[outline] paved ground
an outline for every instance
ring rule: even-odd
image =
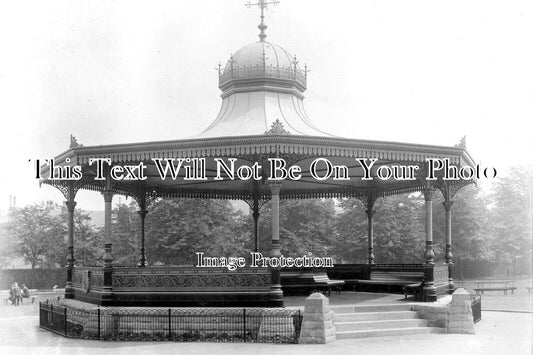
[[[401,354],[461,354],[533,354],[532,340],[533,336],[533,313],[518,313],[485,311],[481,322],[476,325],[476,335],[464,335],[442,334],[339,340],[333,343],[324,345],[298,345],[219,343],[129,342],[108,342],[68,339],[40,329],[38,325],[37,306],[26,304],[20,307],[0,306],[0,354],[109,354],[176,354],[180,353],[201,354],[211,353],[216,354],[304,354],[308,355],[319,354]],[[357,299],[359,303],[386,303],[403,302],[401,295],[361,294],[344,293],[340,296],[332,295],[331,301],[335,304],[347,304]],[[287,305],[298,306],[303,298],[294,297],[287,300]],[[513,302],[512,296],[507,296],[507,303]]]
[[[521,313],[484,312],[482,321],[476,325],[476,335],[435,334],[426,336],[418,335],[412,336],[338,340],[334,343],[323,345],[295,345],[224,343],[185,343],[163,342],[159,343],[139,342],[109,342],[67,339],[40,329],[36,315],[26,316],[5,317],[0,319],[0,353],[7,354],[104,354],[108,353],[133,355],[136,354],[175,354],[179,353],[202,354],[212,353],[217,354],[307,354],[392,354],[450,354],[452,350],[456,354],[532,354],[532,314]]]

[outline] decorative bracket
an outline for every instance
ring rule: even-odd
[[[277,119],[276,120],[276,121],[272,123],[270,130],[264,132],[266,133],[263,134],[268,135],[290,135],[290,132],[285,129],[282,122]]]

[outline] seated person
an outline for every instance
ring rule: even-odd
[[[25,298],[29,298],[30,296],[30,292],[28,288],[27,288],[25,284],[22,284],[21,290],[22,292],[22,297]]]

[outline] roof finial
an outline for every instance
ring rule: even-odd
[[[466,149],[466,136],[463,136],[460,141],[458,145],[457,143],[455,146],[457,148]]]
[[[258,0],[258,2],[256,3],[251,3],[249,0],[247,4],[245,5],[249,8],[252,6],[257,6],[259,7],[261,11],[261,16],[260,14],[261,21],[258,27],[261,31],[259,35],[260,41],[263,43],[266,37],[265,31],[268,26],[264,23],[264,9],[266,9],[269,4],[277,5],[279,2],[278,0],[274,0],[270,1],[266,0]]]

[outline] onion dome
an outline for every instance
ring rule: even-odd
[[[280,46],[266,41],[259,41],[245,46],[236,52],[228,61],[223,70],[220,71],[219,80],[219,87],[222,91],[222,98],[234,92],[241,92],[244,90],[256,90],[261,87],[266,90],[270,90],[286,92],[290,92],[303,98],[302,92],[306,90],[307,72],[299,68],[297,58],[292,56],[289,52]]]
[[[331,136],[316,128],[308,118],[303,105],[303,93],[307,87],[307,66],[300,68],[297,58],[279,45],[266,41],[264,14],[267,2],[260,0],[257,4],[261,9],[261,17],[259,41],[246,45],[233,54],[224,67],[219,64],[219,87],[222,92],[221,96],[223,100],[219,114],[211,124],[197,137],[202,138],[252,135],[273,134],[290,134],[316,136]]]

